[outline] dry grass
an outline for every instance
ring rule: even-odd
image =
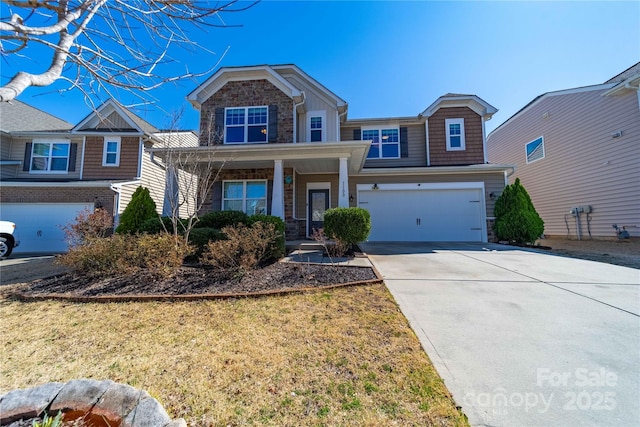
[[[119,381],[147,390],[163,404],[172,417],[184,417],[193,426],[240,426],[249,425],[314,426],[467,425],[392,298],[383,284],[269,298],[173,303],[76,304],[57,302],[24,303],[7,300],[0,300],[0,338],[2,342],[2,361],[0,369],[0,393],[16,388],[83,377]]]

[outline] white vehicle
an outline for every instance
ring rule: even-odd
[[[16,226],[15,223],[7,221],[0,221],[0,258],[9,257],[15,247],[19,246],[19,242],[14,235]]]

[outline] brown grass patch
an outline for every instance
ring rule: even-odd
[[[282,426],[356,425],[360,426],[397,425],[467,425],[403,316],[383,284],[266,298],[172,303],[134,303],[78,304],[55,301],[24,303],[5,299],[0,301],[0,334],[3,350],[0,371],[0,393],[53,381],[66,381],[76,378],[110,379],[144,389],[161,402],[173,418],[182,417],[195,426],[277,425]]]

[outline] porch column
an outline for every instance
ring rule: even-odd
[[[347,158],[340,158],[339,173],[339,186],[338,207],[349,207],[349,194],[348,171]]]
[[[272,193],[271,208],[271,215],[279,217],[284,220],[285,219],[284,212],[284,185],[283,168],[283,164],[282,160],[274,160],[274,173]]]

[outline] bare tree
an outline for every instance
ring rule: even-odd
[[[110,95],[113,88],[122,88],[135,94],[145,101],[148,91],[168,82],[200,76],[211,72],[216,65],[206,70],[192,71],[185,64],[183,70],[177,72],[166,65],[177,62],[172,56],[175,51],[187,49],[200,54],[208,50],[193,41],[192,34],[200,33],[208,27],[227,27],[222,18],[223,14],[246,10],[256,3],[239,5],[236,0],[214,1],[196,0],[2,0],[10,15],[0,18],[0,52],[6,62],[31,56],[41,58],[44,50],[52,58],[49,67],[39,72],[19,71],[4,85],[0,87],[0,101],[11,101],[30,86],[48,86],[60,78],[69,82],[71,88],[79,88],[88,98],[100,88]]]
[[[162,146],[156,145],[151,150],[153,156],[161,159],[161,164],[166,172],[164,202],[166,208],[162,214],[170,217],[173,230],[165,230],[173,232],[175,236],[182,235],[187,242],[191,231],[199,220],[199,215],[202,211],[210,196],[214,185],[219,179],[226,163],[230,161],[232,157],[221,155],[214,146],[195,146],[188,143],[182,136],[183,132],[177,131],[182,114],[181,110],[172,115],[170,126],[170,130],[157,134],[156,138],[162,140]],[[208,137],[215,138],[213,131],[207,133]]]

